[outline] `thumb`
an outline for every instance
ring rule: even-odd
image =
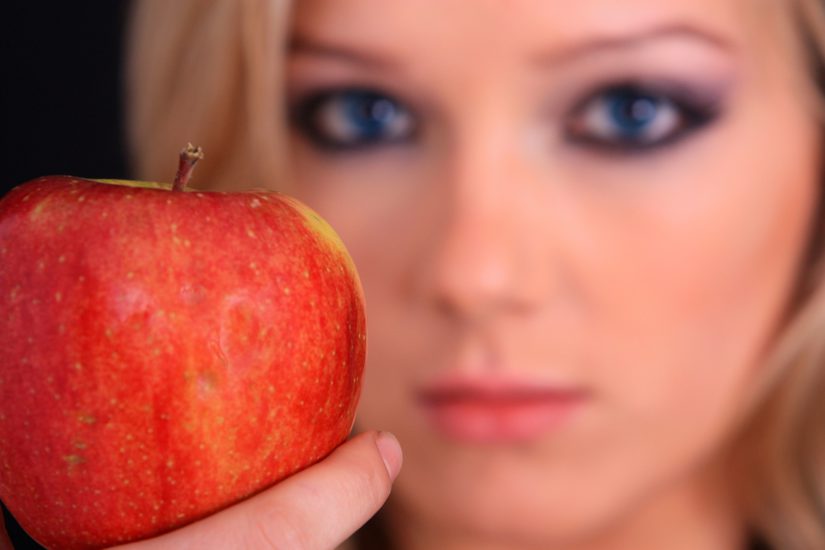
[[[401,449],[394,436],[386,432],[368,432],[357,436],[343,444],[324,460],[290,477],[270,488],[236,505],[167,535],[121,547],[125,550],[149,550],[165,548],[220,549],[229,548],[311,550],[331,549],[344,541],[379,510],[389,496],[391,485],[400,470],[402,459]]]

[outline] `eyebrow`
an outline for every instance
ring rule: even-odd
[[[310,38],[298,35],[293,37],[290,41],[288,47],[289,54],[304,54],[327,58],[364,66],[370,68],[390,68],[397,65],[390,60],[366,51],[324,42]]]
[[[637,31],[592,39],[585,39],[581,43],[540,54],[535,59],[540,64],[564,64],[585,57],[612,50],[633,48],[651,41],[669,38],[684,38],[702,42],[714,48],[727,53],[731,52],[735,49],[732,41],[710,30],[687,23],[668,23]]]
[[[569,63],[580,58],[612,50],[632,48],[651,41],[668,38],[686,38],[703,42],[726,53],[734,50],[734,44],[729,40],[716,33],[697,26],[685,23],[670,23],[624,34],[585,39],[580,43],[538,54],[534,59],[541,65]],[[372,68],[384,69],[395,67],[395,62],[365,50],[328,43],[305,36],[297,35],[290,40],[288,50],[290,54],[302,54],[318,56]]]

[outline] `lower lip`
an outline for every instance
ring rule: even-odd
[[[437,431],[451,439],[474,443],[514,443],[535,441],[562,428],[584,401],[583,396],[578,394],[561,394],[546,396],[532,396],[528,398],[515,398],[480,396],[466,396],[459,398],[430,398],[424,397],[421,401],[427,416]]]

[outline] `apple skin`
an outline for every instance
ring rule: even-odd
[[[115,183],[53,175],[13,188],[0,203],[0,497],[24,529],[47,548],[95,548],[154,536],[202,518],[263,489],[324,457],[345,440],[352,426],[361,385],[366,349],[363,293],[353,264],[336,233],[310,209],[290,197],[264,191],[230,193],[173,191],[159,184]]]

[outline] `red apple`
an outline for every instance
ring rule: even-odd
[[[293,198],[271,192],[205,192],[140,182],[105,182],[55,175],[37,179],[9,191],[0,204],[0,497],[25,530],[46,547],[73,548],[97,547],[154,536],[199,519],[259,491],[327,455],[344,440],[352,426],[365,357],[365,322],[362,293],[356,271],[340,239],[319,216]]]

